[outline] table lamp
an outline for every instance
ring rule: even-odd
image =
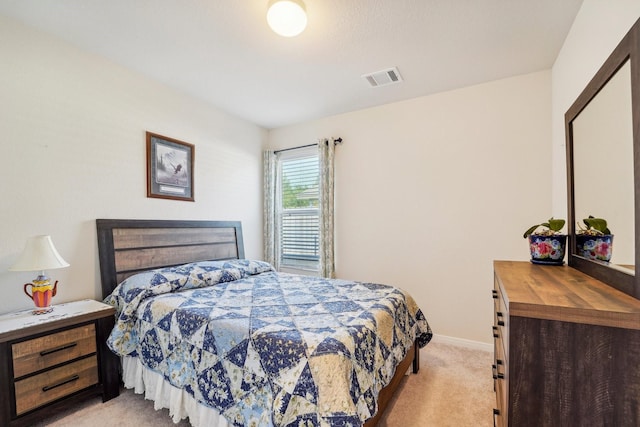
[[[33,300],[36,307],[32,314],[44,314],[52,311],[51,303],[52,297],[56,295],[57,287],[57,281],[51,286],[49,279],[45,274],[44,270],[62,268],[70,265],[59,255],[49,235],[42,235],[29,238],[22,253],[18,259],[9,269],[9,271],[40,271],[40,273],[32,283],[26,283],[23,288],[24,293]],[[31,295],[26,289],[31,286]]]

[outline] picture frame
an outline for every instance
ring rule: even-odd
[[[194,168],[195,146],[186,142],[147,131],[146,136],[147,158],[147,197],[187,201],[194,201]]]

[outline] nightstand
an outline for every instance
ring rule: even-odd
[[[69,407],[80,400],[93,396],[102,395],[103,403],[119,395],[119,359],[105,344],[115,320],[113,307],[94,300],[83,300],[53,306],[54,310],[48,314],[32,315],[32,309],[0,315],[0,400],[0,425],[5,426],[29,425],[61,409]]]

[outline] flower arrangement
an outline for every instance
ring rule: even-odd
[[[597,218],[590,215],[588,218],[583,219],[584,227],[578,223],[578,234],[584,234],[594,236],[599,236],[612,234],[607,225],[607,221],[602,218]]]
[[[583,219],[583,225],[578,223],[578,228],[576,236],[576,242],[577,254],[588,259],[609,262],[612,256],[612,246],[613,236],[609,228],[605,219],[601,218],[597,218],[590,215],[588,218]]]
[[[562,265],[566,246],[566,234],[562,234],[561,231],[566,222],[564,219],[556,219],[552,217],[546,222],[532,226],[524,232],[523,237],[529,239],[529,243],[532,263],[541,264],[558,265]]]
[[[555,219],[552,217],[546,222],[540,223],[542,224],[537,224],[527,229],[523,235],[524,238],[526,238],[533,234],[542,236],[559,235],[561,230],[564,226],[566,222],[564,219]],[[540,227],[545,227],[540,231],[536,231]]]

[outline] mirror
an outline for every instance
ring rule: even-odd
[[[639,82],[640,46],[638,40],[640,33],[640,20],[638,20],[616,48],[565,115],[567,145],[569,265],[590,275],[636,298],[640,298],[640,278],[635,273],[635,266],[640,255],[638,232],[639,205],[638,182],[638,153],[640,149],[640,97]],[[578,228],[589,215],[606,219],[614,237],[611,262],[596,261],[580,256],[577,251],[575,235]]]
[[[631,76],[628,60],[606,84],[597,95],[572,122],[573,134],[574,211],[576,220],[582,225],[582,219],[591,215],[606,219],[614,237],[611,264],[629,270],[629,274],[634,274],[634,241],[633,146],[631,100]]]

